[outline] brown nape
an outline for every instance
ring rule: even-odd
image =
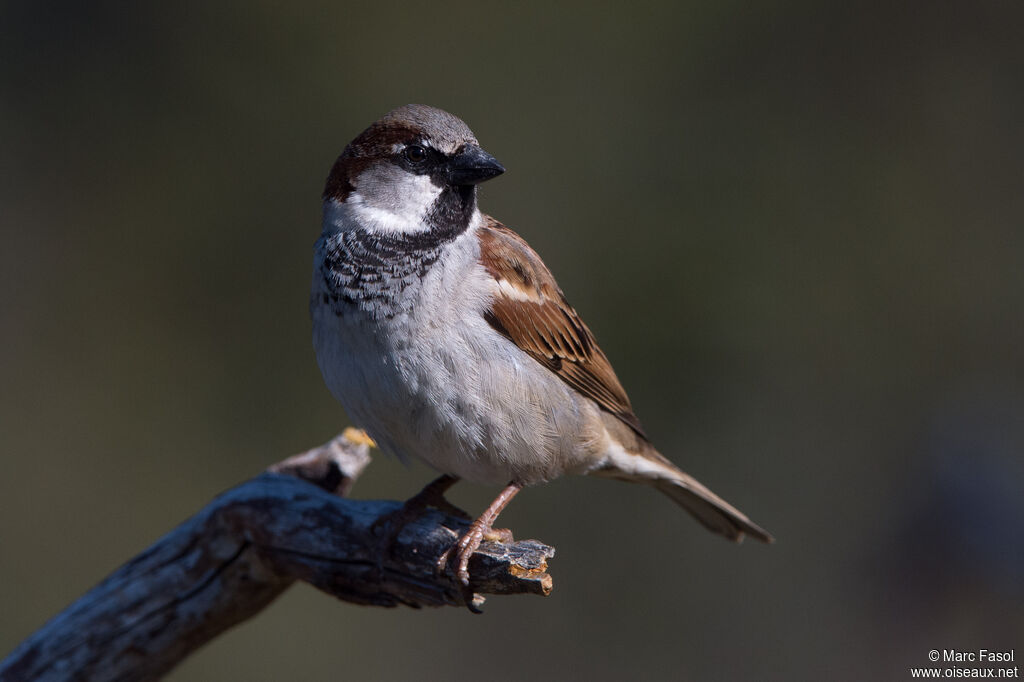
[[[396,144],[406,144],[429,139],[437,143],[453,148],[466,143],[477,143],[475,136],[462,120],[445,111],[424,105],[410,104],[392,110],[372,124],[350,142],[335,163],[327,179],[323,197],[344,201],[354,191],[353,180],[374,160],[390,157]]]
[[[340,202],[344,202],[351,193],[355,189],[349,179],[350,166],[353,159],[347,159],[343,153],[335,162],[328,176],[322,197],[323,201],[332,198]]]
[[[413,141],[422,136],[422,132],[404,124],[378,121],[366,129],[349,144],[335,162],[327,179],[323,195],[324,200],[331,198],[344,202],[355,188],[352,182],[372,161],[389,157],[395,145]]]

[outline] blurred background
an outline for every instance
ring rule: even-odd
[[[525,492],[501,517],[517,534],[557,546],[550,598],[491,598],[482,617],[463,611],[371,610],[341,603],[297,585],[265,611],[207,646],[170,674],[171,680],[449,679],[484,669],[489,679],[694,680],[906,679],[932,648],[1024,650],[1024,27],[1022,3],[873,3],[843,2],[556,4],[430,3],[413,10],[390,3],[3,3],[0,13],[0,654],[6,653],[63,607],[217,494],[285,456],[328,440],[348,423],[322,383],[312,352],[306,302],[324,178],[343,145],[381,114],[408,101],[435,105],[460,115],[509,172],[481,189],[481,206],[523,235],[541,253],[611,359],[659,449],[777,535],[778,544],[735,546],[713,537],[652,490],[596,479],[567,479]],[[354,490],[358,498],[406,498],[429,480],[432,472],[379,457]],[[452,500],[478,512],[497,491],[463,484]]]

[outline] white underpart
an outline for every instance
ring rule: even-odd
[[[604,452],[603,465],[613,467],[624,473],[643,479],[658,480],[676,478],[675,471],[652,459],[628,452],[621,444],[609,437],[607,443],[607,448]]]
[[[354,422],[366,428],[387,453],[421,458],[440,471],[480,483],[499,485],[513,481],[528,484],[549,480],[565,473],[584,473],[608,462],[645,477],[638,469],[658,466],[626,452],[606,433],[596,404],[580,395],[549,370],[493,329],[484,317],[495,295],[522,301],[537,301],[537,293],[507,280],[495,281],[480,262],[478,234],[482,218],[476,211],[466,231],[450,243],[426,274],[401,290],[411,305],[392,318],[371,320],[355,312],[339,315],[332,302],[324,303],[323,248],[318,248],[313,280],[314,346],[325,380]],[[359,229],[380,233],[409,234],[430,230],[425,218],[441,191],[427,176],[415,175],[389,163],[370,165],[354,182],[355,189],[344,202],[326,201],[322,242],[338,232]]]
[[[551,479],[565,473],[585,473],[607,457],[608,439],[596,405],[571,389],[553,373],[492,329],[484,317],[497,286],[479,261],[478,216],[467,231],[448,245],[424,278],[402,292],[416,301],[409,312],[375,323],[355,315],[338,316],[327,304],[314,305],[314,344],[327,384],[354,422],[366,428],[386,452],[423,459],[438,470],[480,483],[502,485],[512,480],[529,484]],[[321,299],[322,276],[314,276],[314,302]]]

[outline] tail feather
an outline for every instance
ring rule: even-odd
[[[748,519],[744,514],[715,494],[692,477],[676,469],[674,477],[658,479],[652,482],[655,487],[685,509],[703,525],[710,530],[737,542],[741,541],[746,534],[763,542],[771,543],[775,540],[769,533]]]
[[[607,452],[603,466],[593,471],[595,475],[622,480],[646,483],[655,487],[686,510],[708,529],[737,542],[741,541],[746,534],[763,542],[771,543],[775,540],[767,531],[751,521],[744,514],[714,493],[694,478],[681,470],[661,454],[645,439],[627,432],[625,428],[613,422],[609,425],[615,429],[613,443]]]
[[[765,543],[774,542],[774,538],[766,531],[751,521],[741,512],[711,491],[694,478],[681,470],[656,450],[647,439],[639,435],[611,415],[603,414],[602,419],[609,436],[610,443],[601,466],[591,472],[595,475],[622,480],[646,483],[655,487],[685,509],[709,530],[738,542],[747,534]]]

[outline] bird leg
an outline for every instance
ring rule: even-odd
[[[439,572],[443,572],[450,561],[454,561],[455,575],[465,588],[469,586],[468,561],[486,536],[489,539],[493,537],[509,540],[512,532],[504,529],[494,530],[492,525],[498,516],[511,500],[522,488],[520,484],[513,482],[506,486],[503,490],[484,512],[473,522],[462,536],[438,559],[437,568]]]
[[[433,507],[442,512],[461,519],[468,520],[472,517],[466,512],[446,499],[444,495],[449,488],[461,479],[458,477],[445,474],[439,477],[428,484],[417,494],[405,502],[403,509],[407,507],[417,512],[429,507]]]
[[[371,531],[376,533],[377,529],[383,526],[388,528],[387,540],[390,545],[404,527],[429,507],[434,507],[440,511],[464,520],[468,520],[472,518],[469,514],[450,502],[444,497],[444,493],[453,485],[459,481],[458,477],[445,474],[439,477],[428,484],[418,493],[404,502],[400,508],[393,512],[378,518],[371,526]]]
[[[444,493],[460,479],[456,476],[442,475],[428,484],[418,493],[409,499],[398,509],[375,520],[369,529],[375,536],[379,528],[386,528],[385,532],[378,546],[376,574],[378,583],[383,581],[383,568],[384,558],[403,529],[429,507],[433,507],[444,513],[467,521],[473,517],[444,498]]]

